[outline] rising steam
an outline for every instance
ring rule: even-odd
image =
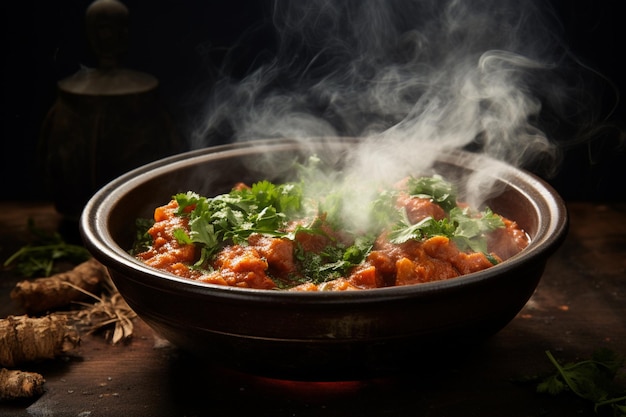
[[[468,148],[520,167],[531,162],[546,171],[555,167],[558,160],[557,148],[542,131],[538,123],[542,106],[561,100],[562,92],[553,71],[562,57],[550,13],[531,1],[447,0],[312,0],[308,1],[276,1],[273,10],[273,23],[278,41],[275,56],[242,79],[222,78],[210,94],[205,114],[193,136],[193,147],[203,147],[211,144],[214,137],[224,130],[233,135],[229,140],[245,141],[263,138],[307,139],[313,137],[349,136],[363,138],[362,158],[356,158],[354,176],[361,177],[372,174],[393,177],[397,170],[419,170],[428,166],[436,154],[424,148]]]

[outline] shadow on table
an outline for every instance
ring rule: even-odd
[[[357,380],[341,381],[293,381],[263,377],[203,363],[190,355],[181,352],[170,362],[170,394],[181,415],[257,416],[261,415],[286,416],[316,415],[333,416],[416,416],[476,416],[485,417],[506,415],[510,417],[534,415],[560,416],[583,415],[592,409],[574,396],[552,397],[536,393],[536,376],[523,373],[536,371],[532,366],[524,368],[523,358],[508,357],[507,351],[500,348],[497,336],[483,344],[471,347],[451,346],[431,355],[420,358],[419,365],[408,366],[400,372]],[[411,355],[411,351],[399,354]],[[523,339],[525,334],[518,334]]]

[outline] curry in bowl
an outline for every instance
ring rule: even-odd
[[[178,276],[212,284],[256,289],[300,291],[335,291],[369,289],[417,284],[448,279],[483,270],[500,263],[523,250],[529,244],[529,237],[515,222],[491,211],[488,207],[479,210],[458,202],[455,186],[440,176],[408,177],[388,188],[378,188],[369,203],[358,208],[366,211],[365,221],[355,225],[344,213],[345,190],[335,187],[336,182],[326,181],[320,185],[319,175],[312,175],[313,166],[300,167],[305,173],[296,181],[276,184],[266,180],[256,182],[250,186],[239,183],[228,193],[208,198],[191,191],[175,195],[170,202],[154,209],[154,220],[132,250],[136,258],[150,266]]]

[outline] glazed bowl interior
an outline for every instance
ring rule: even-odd
[[[500,191],[486,202],[493,211],[516,221],[530,236],[531,244],[518,255],[487,270],[444,281],[408,286],[344,292],[290,292],[234,288],[203,283],[177,277],[144,265],[128,254],[135,237],[135,221],[140,218],[150,218],[155,207],[166,204],[175,193],[193,191],[208,197],[227,192],[238,182],[250,183],[263,179],[278,181],[287,179],[291,172],[285,161],[303,160],[313,153],[331,159],[339,168],[351,148],[358,145],[357,139],[299,141],[257,141],[198,150],[164,159],[129,172],[105,186],[89,201],[82,214],[80,226],[84,242],[94,256],[108,268],[115,284],[128,303],[144,321],[173,343],[209,361],[248,372],[290,379],[345,379],[395,371],[407,366],[407,351],[438,349],[452,343],[474,343],[494,334],[511,321],[528,300],[537,286],[548,258],[561,243],[566,234],[567,216],[563,202],[552,188],[531,174],[485,157],[461,151],[446,151],[437,156],[432,172],[461,180],[484,166],[487,160],[499,168],[491,174]]]

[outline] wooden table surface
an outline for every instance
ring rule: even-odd
[[[589,357],[595,349],[605,347],[626,355],[626,203],[608,204],[569,202],[570,228],[566,241],[550,260],[536,292],[522,311],[506,328],[471,352],[460,352],[424,367],[423,371],[368,380],[335,383],[282,381],[242,374],[205,365],[161,339],[140,320],[136,318],[134,338],[124,345],[111,345],[100,335],[83,336],[80,348],[70,356],[22,366],[23,370],[41,372],[46,379],[44,395],[31,400],[17,403],[0,403],[0,416],[128,416],[181,416],[344,416],[348,415],[395,416],[578,416],[595,415],[589,404],[571,395],[552,396],[536,393],[536,383],[526,381],[530,377],[554,371],[544,351],[551,350],[559,361],[570,362]],[[0,202],[0,257],[2,261],[26,242],[27,219],[32,218],[39,228],[57,230],[61,220],[49,203]],[[21,278],[12,271],[2,270],[0,277],[0,312],[3,316],[22,313],[9,297],[10,291]]]

